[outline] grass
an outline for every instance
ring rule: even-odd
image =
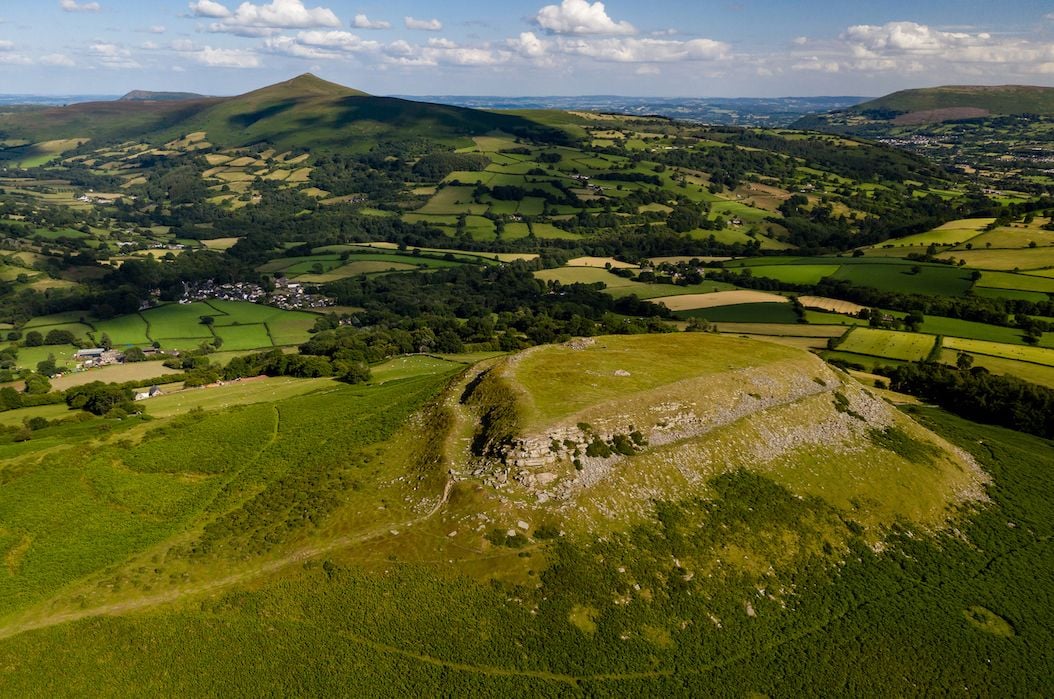
[[[847,337],[839,346],[840,351],[906,361],[920,361],[926,358],[933,349],[935,341],[934,336],[903,332],[857,327],[851,331]]]
[[[832,278],[847,280],[854,284],[891,292],[954,296],[963,295],[972,285],[969,272],[957,268],[940,265],[920,265],[918,274],[911,272],[912,267],[902,264],[856,263],[843,265]]]
[[[960,251],[939,255],[943,259],[965,260],[967,267],[990,270],[1034,270],[1054,266],[1054,247],[1037,247],[1037,248],[1007,249],[995,249]]]
[[[790,304],[766,303],[746,303],[678,312],[679,316],[704,318],[710,322],[741,323],[790,324],[797,324],[798,318]]]
[[[979,354],[972,354],[974,366],[982,367],[995,374],[1013,376],[1032,383],[1054,389],[1054,367],[1040,365],[1035,363]],[[952,366],[956,365],[959,354],[959,350],[943,349],[941,356],[941,362]]]
[[[549,423],[561,417],[574,414],[583,408],[635,392],[650,390],[689,376],[705,376],[796,356],[793,351],[771,345],[724,337],[718,338],[686,333],[666,336],[637,336],[621,338],[604,338],[595,345],[580,351],[570,350],[564,347],[544,347],[525,357],[517,364],[512,378],[532,399],[524,419],[524,429]],[[618,380],[612,378],[619,369],[631,375]],[[566,386],[576,386],[572,393],[565,390]]]
[[[974,339],[946,338],[943,345],[947,349],[1007,359],[1029,362],[1049,367],[1054,367],[1054,349],[1049,348],[1007,344]]]
[[[789,283],[808,285],[815,285],[825,278],[835,274],[839,271],[840,267],[836,265],[776,265],[772,266],[758,265],[749,266],[753,276],[769,278]]]
[[[146,322],[139,314],[131,314],[106,320],[94,322],[96,331],[94,335],[96,343],[100,342],[103,334],[108,335],[115,347],[121,347],[135,345],[149,345],[151,341],[147,334],[148,327]]]
[[[983,273],[977,284],[978,287],[989,287],[993,288],[1037,292],[1048,294],[1054,294],[1054,279],[1013,273],[988,271]]]
[[[977,322],[946,318],[935,316],[926,316],[920,331],[930,334],[1014,344],[1024,344],[1024,333],[1020,329],[986,324]]]

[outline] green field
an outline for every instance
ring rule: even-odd
[[[826,277],[836,274],[841,268],[836,265],[814,265],[804,264],[802,265],[753,265],[749,266],[753,276],[770,278],[789,283],[808,285],[816,284]]]
[[[840,351],[906,361],[920,361],[926,358],[933,349],[936,338],[930,335],[922,335],[913,333],[858,327],[853,329],[838,347]]]
[[[1047,294],[1054,294],[1054,279],[1021,274],[988,271],[983,273],[981,278],[977,283],[977,287],[985,287],[1036,292]]]
[[[964,294],[972,285],[969,272],[957,268],[939,265],[920,265],[918,274],[911,272],[913,265],[873,263],[844,264],[832,278],[847,280],[858,286],[865,286],[885,291],[904,293],[957,296]]]
[[[96,329],[94,336],[96,343],[100,342],[103,334],[108,335],[114,346],[119,347],[134,345],[140,345],[144,346],[149,344],[153,341],[147,335],[147,322],[139,314],[131,314],[93,323]]]
[[[944,347],[948,349],[1014,360],[1023,361],[1050,367],[1054,367],[1054,349],[1047,347],[1037,347],[1007,344],[987,341],[955,338],[945,338]]]
[[[745,303],[678,312],[677,316],[703,318],[712,322],[745,323],[785,324],[798,324],[798,317],[790,304],[782,303]]]
[[[1045,247],[1014,249],[995,249],[959,251],[940,255],[944,259],[965,260],[967,267],[990,270],[1035,270],[1054,266],[1054,247]]]

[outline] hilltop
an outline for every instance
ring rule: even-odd
[[[240,147],[265,142],[284,148],[332,148],[359,151],[380,140],[404,141],[426,136],[437,141],[460,145],[470,138],[499,130],[532,138],[562,142],[567,140],[566,133],[523,117],[373,96],[307,74],[235,97],[208,98],[190,95],[185,99],[128,99],[110,102],[96,102],[0,115],[0,138],[38,142],[88,137],[96,144],[134,140],[162,143],[186,133],[207,131],[211,142],[222,147]]]
[[[449,694],[562,696],[580,690],[619,695],[728,694],[731,687],[773,694],[791,676],[800,687],[874,680],[884,693],[940,683],[953,656],[984,651],[1004,661],[1015,653],[1009,635],[1041,647],[1049,608],[1012,557],[1050,529],[1034,508],[1051,476],[1037,439],[944,421],[941,437],[804,351],[736,338],[683,333],[674,335],[598,337],[488,359],[405,357],[377,367],[371,385],[346,386],[328,379],[268,379],[153,398],[149,420],[55,422],[24,443],[0,445],[5,462],[0,543],[8,573],[0,575],[0,657],[11,692],[31,691],[46,666],[51,681],[71,692],[207,694],[218,683],[237,695],[276,689],[321,694],[392,685],[397,695],[417,695],[427,687]],[[992,488],[1010,504],[987,502],[978,460],[999,453],[1026,475],[1024,488]],[[981,687],[1004,681],[1014,664],[994,661],[956,670]],[[1034,599],[1035,623],[1017,626],[1016,604]],[[945,640],[918,648],[909,641],[928,629]],[[1032,688],[1043,674],[1039,666],[1017,680]],[[853,649],[849,664],[828,645]],[[889,661],[875,665],[860,645]],[[979,590],[999,589],[998,604]]]
[[[845,109],[804,117],[794,124],[795,128],[830,131],[851,134],[872,135],[880,128],[903,127],[1005,115],[1054,115],[1054,88],[1016,85],[996,86],[949,86],[904,90]]]
[[[118,101],[128,102],[129,101],[177,101],[202,99],[206,96],[197,93],[181,92],[160,92],[140,90],[133,90],[118,99]]]

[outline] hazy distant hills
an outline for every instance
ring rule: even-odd
[[[542,109],[577,110],[625,114],[640,116],[656,115],[677,119],[724,125],[785,127],[806,115],[848,108],[870,99],[866,97],[846,96],[752,98],[661,98],[600,95],[586,96],[501,97],[491,96],[455,96],[446,95],[410,98],[480,109]]]
[[[173,101],[201,99],[206,96],[197,93],[177,92],[159,92],[139,90],[134,90],[121,97],[118,101]]]
[[[872,135],[883,128],[906,127],[967,119],[1014,115],[1054,115],[1054,88],[1031,86],[1006,85],[1002,86],[945,86],[901,91],[847,108],[806,116],[793,125],[798,128],[864,135]]]

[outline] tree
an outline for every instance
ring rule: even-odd
[[[125,362],[136,363],[146,361],[146,356],[143,350],[138,347],[131,347],[124,353]]]
[[[100,336],[100,345],[103,349],[108,350],[112,349],[112,341],[108,334],[104,333]]]
[[[46,376],[39,374],[31,374],[25,381],[25,387],[24,392],[29,395],[41,395],[49,393],[52,387],[50,382]]]
[[[206,326],[213,326],[215,322],[215,318],[210,315],[204,315],[199,318],[200,323]]]
[[[964,352],[959,352],[957,356],[956,363],[957,368],[961,371],[967,371],[971,369],[974,363],[974,357]]]
[[[38,362],[37,367],[37,372],[42,375],[49,377],[53,376],[59,372],[55,360],[54,355],[50,355],[47,359]]]
[[[34,330],[26,333],[23,343],[25,347],[38,347],[44,345],[44,336],[39,332]]]
[[[907,331],[916,332],[920,328],[925,321],[925,318],[922,312],[918,310],[913,310],[907,314],[904,321]]]

